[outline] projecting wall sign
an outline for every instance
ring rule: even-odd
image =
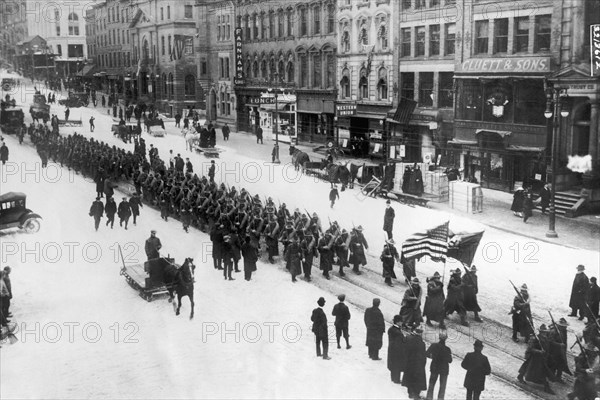
[[[546,73],[550,71],[550,57],[524,57],[522,58],[493,58],[469,59],[460,64],[459,71],[466,72],[491,73]]]

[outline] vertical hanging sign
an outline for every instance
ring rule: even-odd
[[[235,70],[234,85],[245,85],[245,80],[243,64],[242,46],[243,34],[243,29],[239,27],[234,30],[234,40],[235,62]]]
[[[595,24],[590,26],[590,50],[591,72],[591,76],[600,76],[600,24]]]

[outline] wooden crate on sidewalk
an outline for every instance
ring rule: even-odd
[[[481,186],[478,184],[460,181],[452,181],[449,185],[449,206],[453,209],[472,214],[477,213],[481,213],[483,210],[483,195]]]

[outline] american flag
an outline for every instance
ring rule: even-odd
[[[393,120],[398,122],[401,124],[408,124],[417,105],[416,101],[404,97],[400,97],[398,105],[393,117]]]
[[[402,248],[403,257],[409,260],[415,258],[419,258],[427,254],[433,261],[446,261],[448,249],[448,228],[449,222],[446,223],[427,231],[414,234],[403,243]]]

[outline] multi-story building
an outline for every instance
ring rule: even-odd
[[[283,2],[238,0],[236,4],[236,27],[240,29],[242,55],[241,66],[244,79],[236,81],[237,115],[238,129],[249,132],[260,124],[267,138],[271,135],[275,116],[277,129],[282,140],[303,140],[323,142],[334,137],[334,109],[336,86],[336,4],[334,0]],[[255,104],[262,97],[277,97],[279,104]]]
[[[16,46],[28,43],[30,39],[39,36],[44,39],[47,47],[43,49],[29,49],[29,53],[42,53],[49,56],[53,55],[56,66],[56,72],[60,76],[72,76],[82,68],[87,57],[87,50],[84,26],[84,16],[89,3],[74,2],[63,0],[48,2],[37,0],[20,0],[13,2],[6,2],[3,6],[2,22],[3,26],[4,50],[3,58],[9,59],[15,56]],[[25,59],[30,58],[31,54],[21,54],[21,68],[25,63]]]
[[[233,82],[235,68],[234,61],[235,5],[232,0],[211,0],[202,2],[198,6],[199,16],[197,20],[198,36],[198,44],[196,53],[197,65],[197,74],[201,90],[206,96],[206,116],[209,121],[216,121],[219,126],[225,122],[235,129],[237,112]]]
[[[575,185],[575,174],[568,173],[565,168],[568,155],[597,152],[598,132],[597,100],[598,96],[598,78],[583,80],[593,85],[590,90],[577,88],[585,73],[585,39],[593,19],[598,22],[598,11],[592,12],[593,2],[557,2],[548,0],[531,3],[525,1],[501,2],[486,0],[465,0],[461,3],[462,19],[457,25],[457,35],[462,39],[457,41],[455,79],[456,100],[455,105],[454,139],[450,143],[456,146],[455,163],[463,168],[466,176],[474,177],[485,187],[509,191],[522,182],[541,185],[547,179],[546,172],[552,145],[552,121],[545,117],[548,87],[569,77],[575,80],[573,88],[565,87],[575,107],[569,117],[561,119],[560,156],[560,168],[556,174],[561,176],[559,189],[566,187],[568,181]],[[576,19],[586,23],[575,23]],[[589,76],[589,56],[587,70]]]
[[[132,88],[133,96],[137,101],[155,105],[158,110],[173,115],[192,109],[204,108],[204,101],[197,77],[197,70],[194,40],[197,34],[196,23],[198,11],[194,0],[175,1],[171,0],[141,0],[135,6],[136,10],[129,27],[131,36],[133,83]]]
[[[373,0],[337,0],[337,45],[338,49],[337,68],[339,87],[336,106],[341,110],[338,125],[340,145],[354,148],[353,154],[357,156],[384,157],[386,118],[393,105],[393,92],[391,84],[394,74],[394,32],[397,28],[397,1]]]
[[[395,20],[396,40],[395,78],[397,94],[404,99],[414,100],[416,104],[414,110],[409,106],[408,112],[412,112],[405,121],[395,121],[392,115],[389,121],[390,145],[401,145],[404,151],[391,152],[393,159],[400,159],[404,162],[422,162],[427,159],[431,160],[445,148],[445,142],[451,137],[453,129],[453,97],[456,39],[456,23],[461,20],[457,8],[452,7],[453,1],[427,0],[404,0],[398,3]]]

